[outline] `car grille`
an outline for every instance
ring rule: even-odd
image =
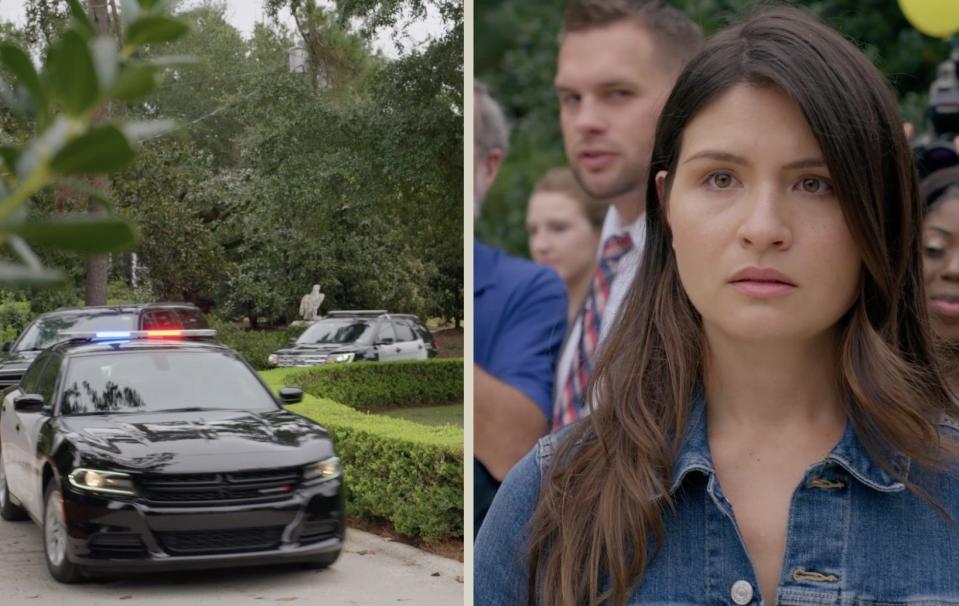
[[[300,477],[300,469],[294,468],[271,470],[230,473],[165,475],[147,476],[141,478],[139,482],[140,493],[150,504],[171,506],[200,505],[230,505],[248,503],[264,503],[284,500],[297,487]]]
[[[331,520],[315,520],[304,522],[301,526],[301,532],[299,538],[300,544],[306,544],[318,542],[338,536],[339,526],[338,522]]]
[[[94,557],[105,558],[141,558],[147,556],[147,550],[139,535],[130,533],[104,533],[93,536],[88,543],[89,550]]]
[[[26,369],[15,371],[0,371],[0,389],[2,389],[19,383]]]
[[[157,538],[167,552],[174,555],[196,555],[249,552],[275,549],[279,546],[284,526],[192,532],[175,532],[157,533]]]
[[[277,365],[281,367],[291,367],[310,366],[324,364],[328,358],[328,354],[310,354],[297,356],[283,355],[277,355]]]

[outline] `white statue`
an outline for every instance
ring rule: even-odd
[[[326,295],[320,292],[320,285],[314,284],[311,292],[302,297],[299,308],[299,313],[302,318],[307,321],[312,321],[318,319],[318,315],[319,309]]]

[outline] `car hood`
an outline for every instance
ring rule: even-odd
[[[41,352],[38,350],[26,350],[19,352],[11,353],[0,361],[0,371],[10,371],[15,370],[24,371]]]
[[[199,412],[140,413],[61,417],[61,425],[67,439],[73,443],[84,465],[101,465],[138,472],[191,473],[235,471],[239,469],[260,469],[298,466],[333,456],[332,444],[326,431],[318,425],[304,418],[282,410],[261,413],[245,411],[212,410]]]
[[[300,344],[287,348],[278,350],[274,353],[277,355],[298,355],[302,354],[309,355],[314,355],[318,353],[323,353],[330,354],[335,353],[354,352],[362,349],[366,346],[359,344]]]

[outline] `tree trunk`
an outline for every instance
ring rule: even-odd
[[[109,261],[107,255],[95,255],[87,258],[86,263],[85,290],[85,305],[105,305],[107,301],[107,290]],[[111,35],[110,18],[107,0],[87,0],[88,12],[98,35]],[[93,214],[100,214],[104,212],[100,204],[91,197],[88,202],[88,213]],[[91,184],[104,192],[108,186],[107,177],[95,177]],[[104,106],[95,117],[95,121],[99,120],[110,115],[110,106]]]

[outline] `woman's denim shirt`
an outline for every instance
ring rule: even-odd
[[[792,497],[787,524],[784,559],[775,604],[802,606],[836,605],[931,606],[959,604],[959,477],[954,473],[935,472],[917,467],[901,456],[894,459],[909,481],[919,484],[956,522],[949,522],[897,480],[890,476],[871,458],[848,423],[840,441],[824,460],[809,467]],[[673,470],[672,487],[677,503],[676,511],[665,510],[665,543],[650,565],[629,604],[688,605],[764,605],[755,573],[729,502],[722,493],[708,449],[705,408],[700,399],[692,411],[681,450]],[[564,432],[545,437],[507,476],[479,533],[474,550],[474,605],[526,605],[528,580],[526,564],[527,525],[536,506],[543,477]],[[959,424],[948,418],[939,425],[944,439],[959,439]],[[594,511],[584,510],[582,516],[594,515]]]

